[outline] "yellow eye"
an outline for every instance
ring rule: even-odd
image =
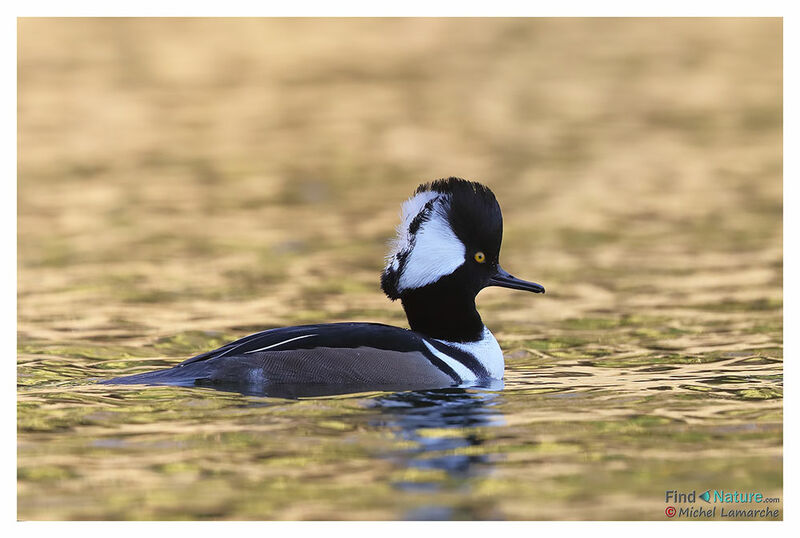
[[[484,253],[480,251],[479,251],[475,253],[474,258],[476,262],[480,263],[484,263],[486,258],[485,257]]]

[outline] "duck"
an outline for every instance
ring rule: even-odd
[[[252,334],[195,356],[169,368],[104,380],[103,384],[200,386],[250,393],[271,393],[290,397],[376,390],[399,391],[492,385],[504,377],[504,355],[494,335],[483,322],[476,307],[476,297],[483,288],[494,286],[541,294],[546,293],[543,285],[517,278],[503,269],[499,262],[503,231],[502,213],[494,193],[484,184],[451,176],[421,184],[402,205],[401,218],[380,276],[381,289],[391,301],[401,301],[410,328],[367,322],[343,322],[275,328]]]

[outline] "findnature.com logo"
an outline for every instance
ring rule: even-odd
[[[669,505],[665,510],[665,515],[669,518],[737,518],[776,519],[780,518],[780,510],[768,505],[781,502],[779,497],[766,497],[760,492],[747,492],[716,490],[706,490],[698,495],[696,490],[689,492],[681,492],[677,490],[666,490],[665,495],[665,503]],[[695,505],[698,499],[709,505]],[[680,504],[687,504],[690,506],[675,506]],[[742,504],[750,505],[745,508]]]

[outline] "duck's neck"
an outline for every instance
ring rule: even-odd
[[[462,287],[448,285],[442,281],[425,287],[404,292],[401,299],[410,326],[412,330],[433,338],[454,342],[474,342],[480,340],[483,335],[484,326],[475,305],[475,296],[464,292]]]

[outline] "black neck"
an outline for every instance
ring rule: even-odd
[[[445,278],[433,284],[420,288],[403,292],[401,299],[411,329],[433,338],[459,342],[479,341],[483,332],[483,324],[475,305],[475,294],[466,292],[462,286]]]

